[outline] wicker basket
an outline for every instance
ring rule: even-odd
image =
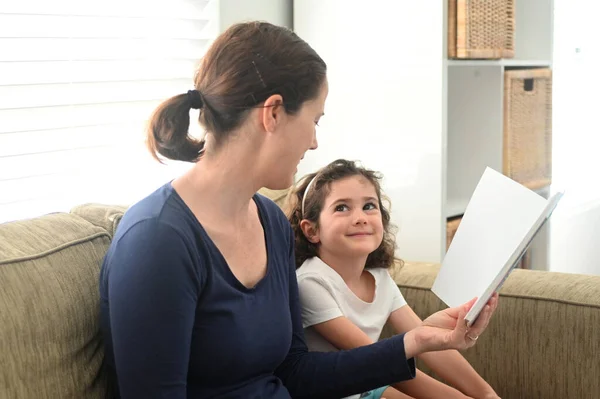
[[[552,136],[552,74],[550,69],[542,69],[516,70],[505,70],[504,114],[503,174],[532,189],[538,189],[551,184]]]
[[[462,59],[489,59],[510,58],[514,57],[514,0],[448,0],[448,57]]]
[[[531,251],[529,248],[524,254],[521,259],[517,267],[523,269],[531,269]]]
[[[460,217],[455,217],[447,219],[447,240],[446,251],[449,247],[455,234],[462,219],[462,217],[458,216]]]

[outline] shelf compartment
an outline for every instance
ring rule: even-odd
[[[499,65],[492,66],[448,67],[447,127],[447,176],[445,216],[455,216],[463,212],[487,166],[502,173],[503,147],[503,116],[502,112],[503,96],[503,68]]]

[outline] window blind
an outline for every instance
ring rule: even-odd
[[[152,111],[162,100],[193,88],[193,76],[200,59],[219,30],[218,0],[107,0],[100,2],[73,0],[22,0],[0,3],[0,222],[31,217],[51,212],[67,211],[73,206],[88,202],[129,205],[190,166],[174,162],[165,167],[153,161],[144,146],[145,128]],[[197,124],[192,123],[192,133],[200,133]]]

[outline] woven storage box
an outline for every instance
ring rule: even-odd
[[[447,242],[446,249],[448,249],[456,232],[461,221],[462,217],[454,217],[447,220]]]
[[[550,69],[542,69],[516,70],[505,70],[504,112],[503,174],[532,189],[537,189],[547,186],[551,183],[552,135],[552,74]]]
[[[518,267],[522,269],[531,269],[531,251],[529,248],[523,255],[519,263]]]
[[[448,57],[462,59],[489,59],[510,58],[514,57],[514,0],[448,0]]]

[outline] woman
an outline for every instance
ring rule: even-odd
[[[293,233],[285,216],[274,203],[254,193],[262,187],[281,189],[291,186],[297,165],[307,150],[318,148],[314,129],[323,113],[327,92],[326,65],[312,48],[290,31],[267,23],[255,22],[235,25],[219,36],[205,55],[195,81],[195,90],[169,99],[158,108],[150,122],[148,145],[154,156],[196,163],[186,174],[166,184],[130,208],[123,217],[103,264],[100,279],[102,325],[106,345],[107,363],[115,378],[121,398],[240,398],[341,397],[414,377],[414,356],[425,351],[469,348],[486,326],[497,304],[493,298],[475,326],[467,331],[463,318],[468,305],[435,314],[411,332],[362,348],[338,353],[309,353],[304,342],[294,264]],[[207,133],[201,142],[188,135],[190,109],[200,109],[199,121]]]

